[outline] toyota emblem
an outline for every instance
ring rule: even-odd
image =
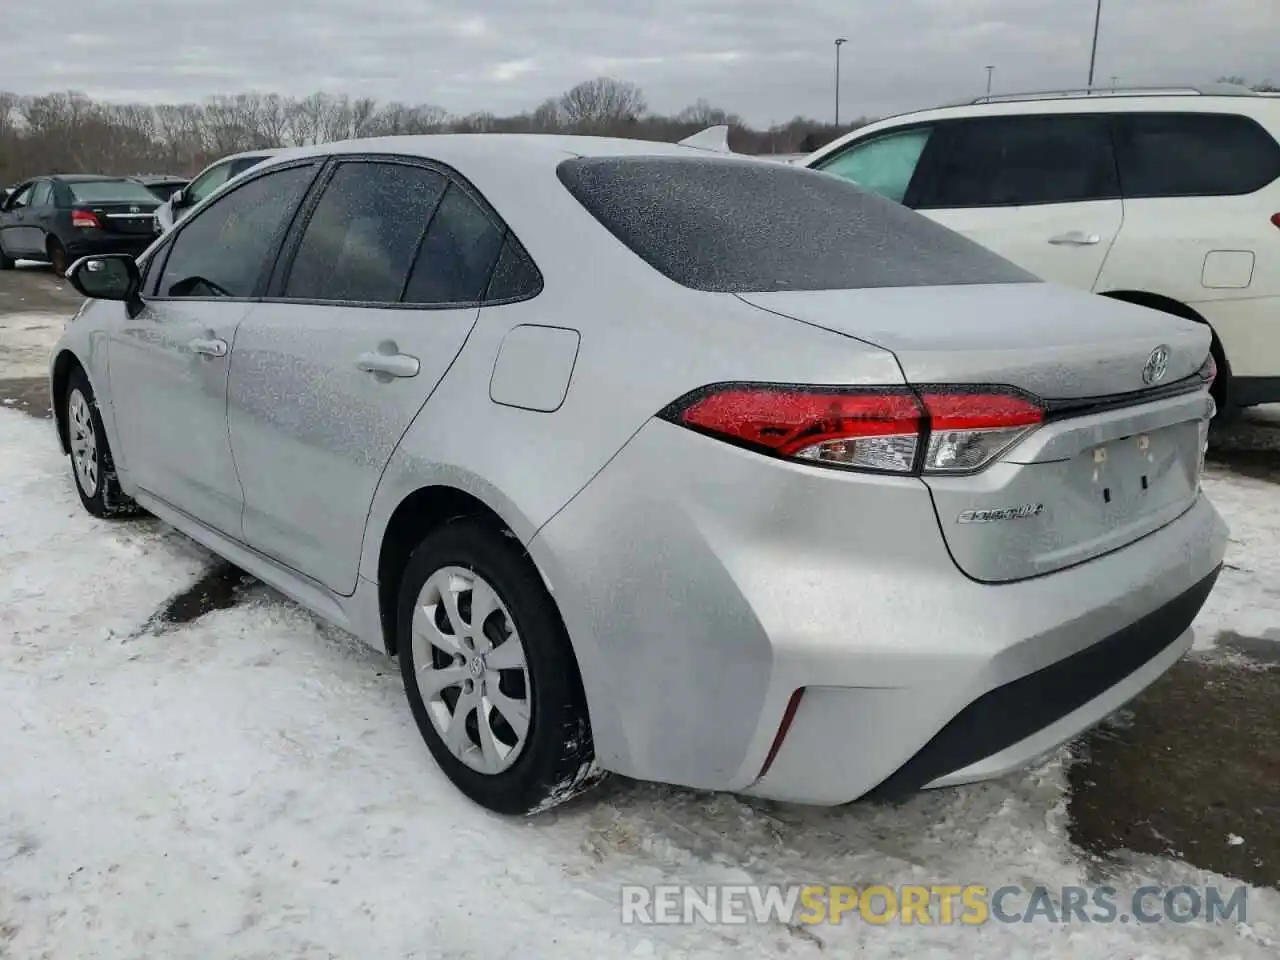
[[[1169,346],[1161,345],[1152,351],[1143,368],[1142,377],[1144,383],[1150,385],[1158,383],[1166,376],[1169,357]]]

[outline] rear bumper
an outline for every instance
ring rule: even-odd
[[[986,693],[959,712],[922,749],[869,794],[878,798],[896,797],[922,788],[952,785],[997,776],[1018,769],[1102,720],[1152,683],[1189,649],[1194,638],[1190,627],[1218,578],[1220,567],[1191,588],[1140,619],[1079,652]]]
[[[114,236],[103,234],[91,235],[83,234],[67,238],[66,250],[71,259],[87,256],[113,254],[128,254],[136,257],[148,248],[155,239],[154,233],[136,235]]]
[[[528,545],[560,607],[582,669],[598,756],[604,767],[639,778],[816,804],[851,802],[896,775],[898,790],[978,779],[1016,768],[1105,716],[1159,676],[1190,644],[1189,626],[1226,551],[1226,526],[1204,496],[1170,524],[1119,550],[1052,574],[1002,585],[979,584],[960,573],[946,550],[926,487],[919,480],[846,474],[764,458],[665,423],[652,422]],[[793,695],[805,690],[766,775],[761,776]],[[1055,685],[1075,686],[1047,704],[1026,707]],[[1005,735],[995,730],[1001,716],[1026,710]],[[1049,668],[1048,678],[1016,684]]]

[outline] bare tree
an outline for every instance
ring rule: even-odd
[[[676,141],[704,127],[723,122],[730,126],[730,145],[740,152],[798,152],[802,146],[831,139],[844,130],[801,117],[766,130],[752,129],[731,112],[700,99],[672,117],[648,113],[641,89],[628,82],[604,77],[586,81],[526,112],[505,116],[479,111],[456,117],[437,104],[378,103],[369,97],[356,98],[319,92],[298,100],[267,92],[210,97],[202,103],[138,104],[102,104],[74,91],[25,96],[0,92],[0,184],[42,173],[83,171],[122,174],[162,172],[192,174],[227,153],[291,144],[306,145],[353,137],[458,132],[542,133],[560,131],[620,135],[659,141]]]
[[[648,109],[640,87],[628,82],[606,77],[599,77],[576,85],[561,96],[559,106],[565,122],[572,127],[590,129],[616,126],[621,123],[637,121]]]

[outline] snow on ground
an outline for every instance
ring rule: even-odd
[[[1228,631],[1250,637],[1280,641],[1280,485],[1235,475],[1226,470],[1210,466],[1203,484],[1207,493],[1227,520],[1231,531],[1224,568],[1214,589],[1194,624],[1197,649],[1212,648],[1219,632]]]
[[[50,352],[62,333],[67,320],[67,313],[17,312],[0,314],[0,379],[40,376],[47,376]]]
[[[620,922],[620,885],[681,882],[956,883],[1068,885],[1235,884],[1171,861],[1087,862],[1065,839],[1063,757],[1002,782],[917,797],[898,807],[861,805],[835,810],[802,809],[620,781],[542,819],[513,821],[487,814],[461,798],[434,767],[410,718],[394,664],[259,587],[244,604],[159,633],[139,629],[169,595],[191,584],[209,560],[202,551],[153,520],[104,524],[83,514],[48,425],[0,409],[0,957],[26,958],[418,958],[809,957],[918,957],[993,956],[1111,960],[1117,957],[1274,957],[1280,946],[1280,893],[1251,890],[1247,925],[1101,925],[871,926],[856,920],[803,932],[776,925],[624,928]],[[1257,543],[1238,532],[1274,492],[1220,475],[1213,490],[1237,521],[1236,562],[1245,567]],[[1249,586],[1242,580],[1226,616],[1247,615]]]

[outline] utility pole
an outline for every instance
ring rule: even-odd
[[[840,62],[841,46],[849,41],[845,38],[838,38],[834,40],[836,58],[835,69],[835,125],[839,128],[840,120]]]
[[[987,73],[986,96],[988,100],[992,92],[992,79],[995,66],[993,65],[987,65],[985,69]]]
[[[1102,4],[1102,0],[1097,0],[1090,62],[1087,88],[1091,92],[1094,85],[1094,80]]]

